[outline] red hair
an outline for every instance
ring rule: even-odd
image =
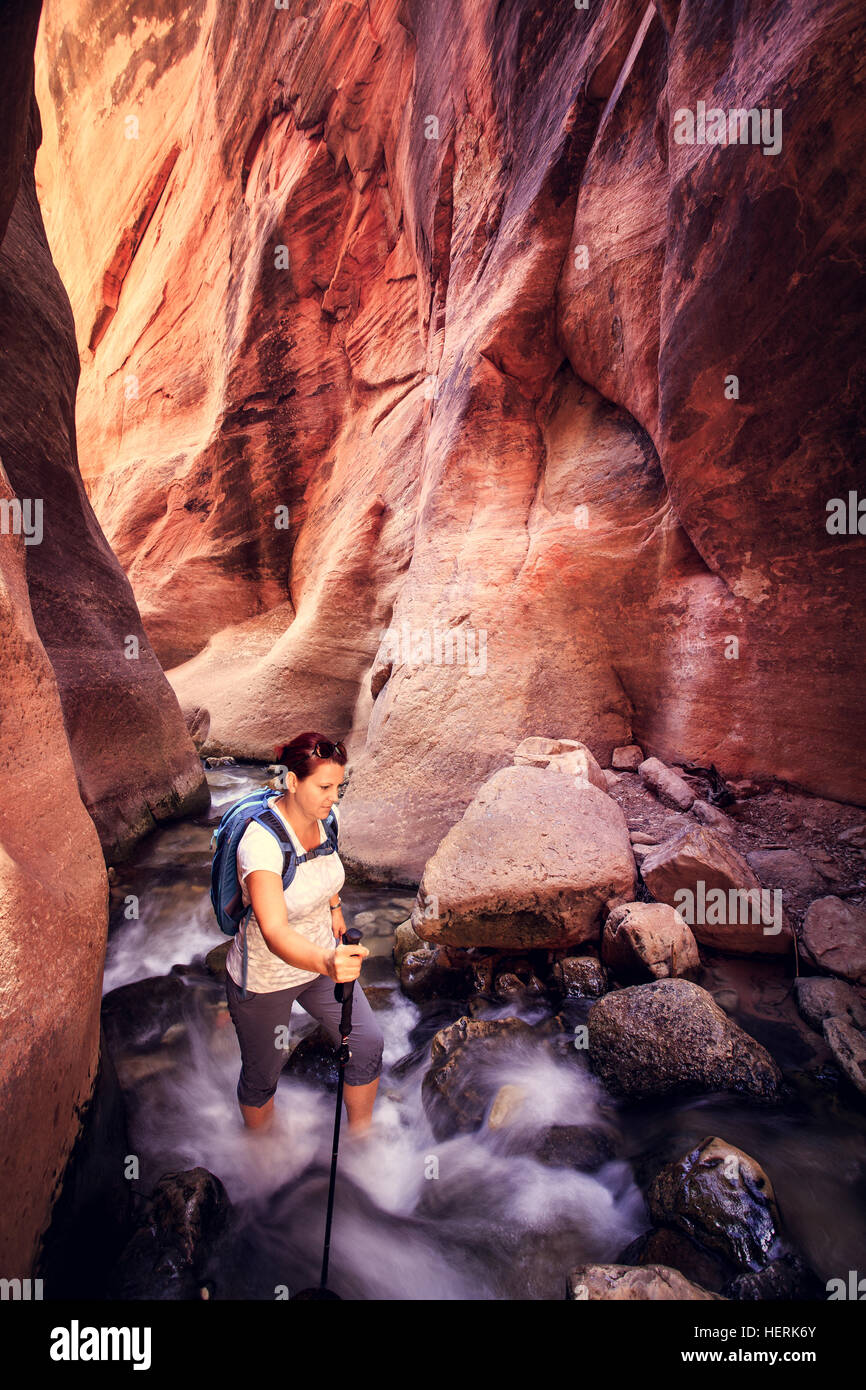
[[[305,780],[324,762],[332,761],[344,766],[347,760],[346,755],[341,756],[336,747],[329,758],[316,757],[312,751],[321,742],[334,743],[324,735],[315,731],[308,731],[299,735],[288,743],[274,746],[275,760],[297,776],[299,781]]]

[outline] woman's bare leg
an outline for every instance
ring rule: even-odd
[[[369,1128],[376,1094],[380,1077],[362,1085],[344,1085],[344,1099],[348,1116],[348,1127],[353,1133],[360,1134]]]
[[[245,1126],[250,1129],[268,1129],[272,1123],[274,1104],[274,1096],[271,1096],[267,1102],[261,1107],[250,1106],[239,1103]]]

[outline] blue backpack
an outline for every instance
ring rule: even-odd
[[[315,857],[337,851],[338,837],[337,817],[334,806],[323,823],[327,840],[299,857],[281,819],[267,804],[268,800],[281,794],[270,787],[262,787],[248,794],[227,808],[211,838],[210,847],[214,851],[211,868],[211,899],[218,924],[226,935],[233,936],[247,923],[252,912],[252,905],[244,909],[237,871],[237,851],[240,840],[252,820],[263,826],[276,838],[283,852],[282,884],[284,891],[293,880],[297,865]],[[243,969],[243,997],[246,998],[247,960],[247,940],[244,932]]]

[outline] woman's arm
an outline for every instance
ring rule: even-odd
[[[370,952],[360,945],[321,948],[290,927],[280,875],[270,870],[253,870],[246,875],[246,882],[255,916],[266,944],[274,954],[291,966],[329,976],[340,984],[358,978],[362,961]],[[340,918],[340,910],[331,914],[332,918]]]
[[[342,908],[339,902],[339,894],[335,894],[329,904],[332,928],[335,936],[341,939],[345,932],[346,926],[342,913]],[[337,899],[337,905],[334,907],[334,899]]]

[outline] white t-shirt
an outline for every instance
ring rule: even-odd
[[[329,902],[345,883],[345,872],[339,854],[335,851],[298,864],[293,878],[284,895],[290,927],[317,945],[328,949],[336,945]],[[247,989],[253,993],[266,993],[293,987],[317,979],[317,972],[301,969],[288,964],[270,950],[262,935],[254,913],[251,913],[245,929],[241,928],[232,940],[226,960],[228,973],[240,988],[243,984],[243,932],[247,932]],[[282,875],[283,853],[274,835],[262,826],[251,822],[240,839],[237,852],[237,864],[244,908],[251,904],[245,877],[254,870],[267,869]],[[285,825],[299,857],[305,852],[295,831],[275,805],[276,796],[267,802]],[[318,821],[321,844],[327,839],[322,821]],[[334,811],[339,828],[339,805],[335,803]]]

